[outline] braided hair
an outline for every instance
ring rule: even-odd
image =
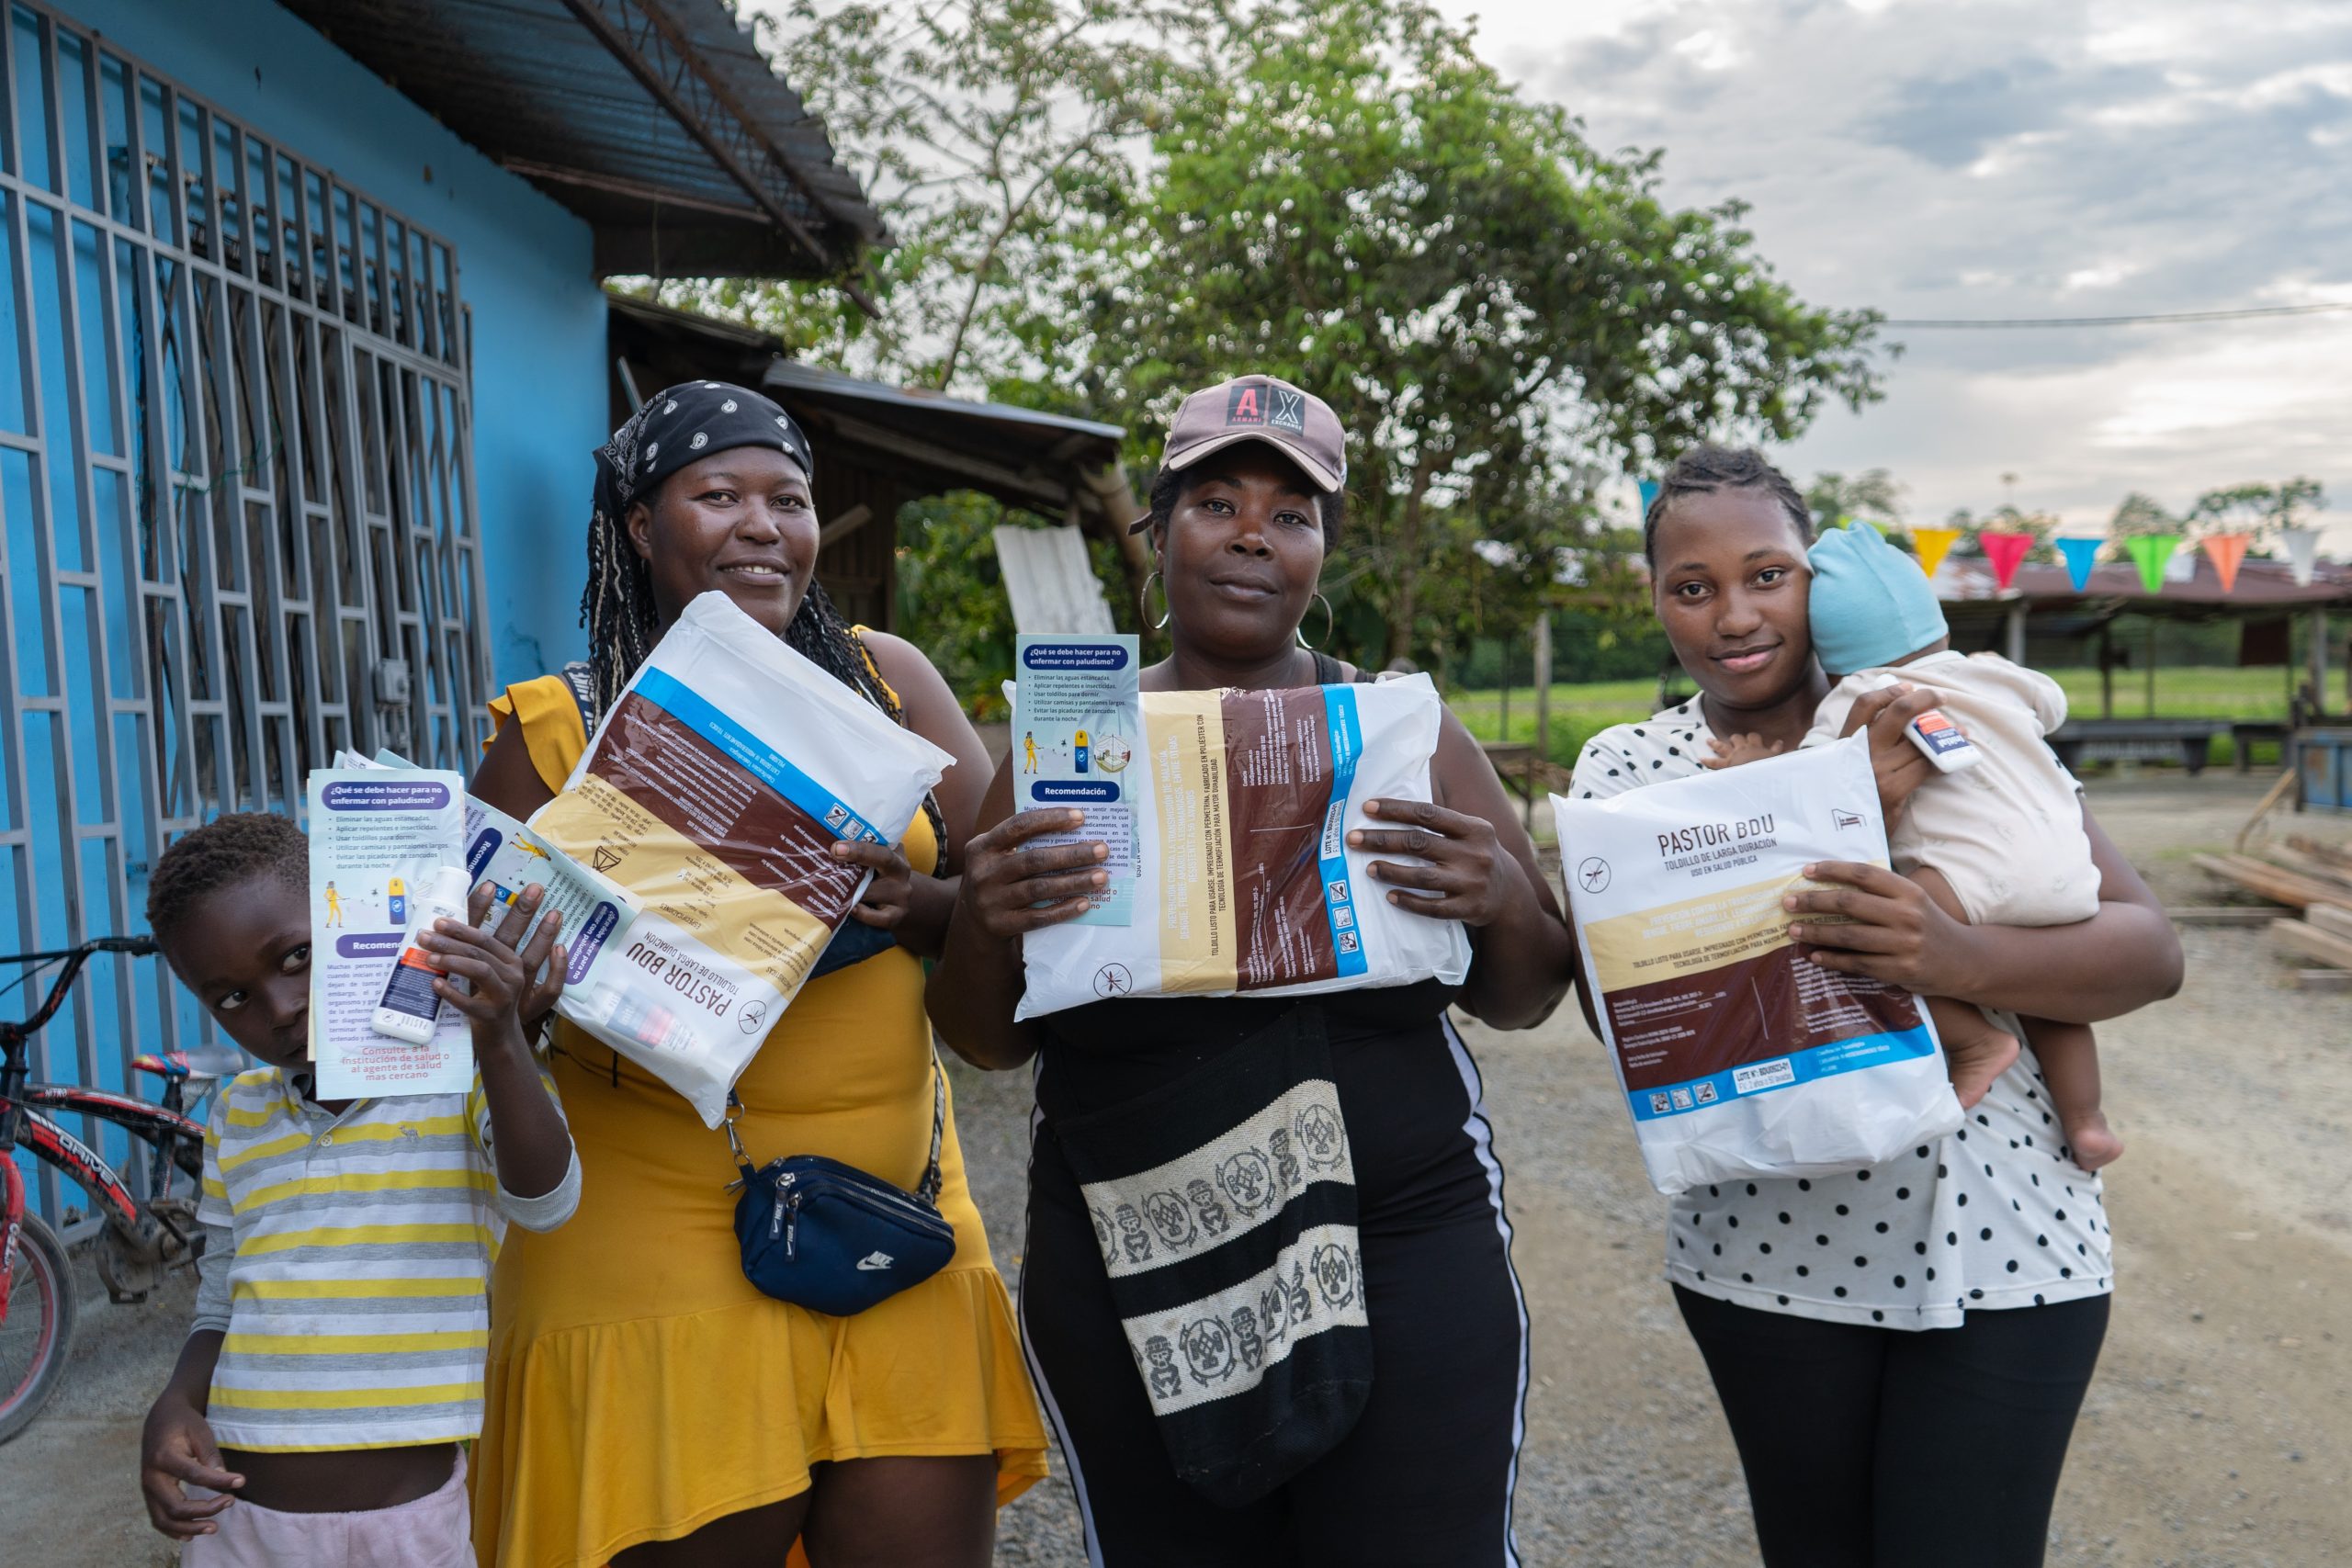
[[[1754,448],[1734,448],[1704,443],[1682,453],[1661,478],[1658,491],[1648,506],[1644,518],[1644,557],[1655,566],[1657,532],[1668,509],[1679,497],[1724,490],[1760,489],[1768,491],[1788,514],[1800,540],[1809,546],[1815,537],[1811,512],[1792,482]]]
[[[589,530],[587,580],[581,604],[581,623],[588,631],[594,705],[590,728],[613,707],[660,637],[660,619],[650,565],[637,551],[627,529],[627,514],[632,503],[655,504],[667,474],[652,473],[650,485],[628,487],[626,477],[638,470],[641,446],[644,468],[656,468],[659,441],[646,443],[650,415],[673,412],[705,389],[726,394],[725,413],[738,414],[738,403],[756,404],[750,415],[774,418],[790,439],[769,439],[808,472],[814,472],[803,443],[782,412],[758,394],[715,382],[673,389],[649,400],[600,454],[600,480]],[[872,704],[896,724],[906,723],[901,705],[874,666],[865,646],[819,582],[811,580],[782,640]],[[944,874],[948,850],[945,824],[933,793],[925,793],[923,809],[936,840],[933,875]],[[707,450],[699,436],[692,451]]]

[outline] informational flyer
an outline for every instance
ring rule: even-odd
[[[1101,840],[1108,846],[1109,882],[1075,925],[1130,926],[1140,864],[1136,831],[1135,783],[1128,773],[1143,745],[1137,637],[1126,635],[1024,635],[1018,636],[1012,751],[1016,812],[1045,807],[1079,807],[1086,813],[1085,825],[1075,832],[1032,840],[1041,846]]]
[[[545,889],[541,906],[517,943],[525,947],[549,915],[560,912],[563,919],[557,937],[566,947],[566,985],[582,984],[601,958],[620,949],[637,914],[630,899],[514,818],[469,795],[465,804],[466,865],[477,886],[487,878],[493,898],[484,923],[495,924],[526,887],[536,883]]]
[[[426,891],[441,867],[460,863],[465,798],[462,779],[454,772],[357,767],[314,770],[307,777],[312,943],[311,1034],[318,1098],[333,1100],[467,1091],[475,1074],[470,1038],[463,1016],[444,1006],[432,1040],[420,1045],[378,1034],[370,1022],[396,963],[410,918],[410,898]]]
[[[488,879],[493,898],[481,924],[494,928],[526,887],[536,883],[543,888],[542,904],[517,941],[518,950],[526,946],[551,913],[563,916],[558,937],[566,949],[566,986],[582,983],[600,958],[620,949],[637,915],[633,902],[617,888],[539,837],[525,824],[470,795],[464,796],[463,838],[466,869],[476,886]],[[386,749],[376,753],[375,767],[413,771],[416,764]]]

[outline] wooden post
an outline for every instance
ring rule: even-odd
[[[2146,717],[2156,716],[2156,646],[2157,622],[2152,615],[2148,620],[2146,641],[2147,670],[2145,678],[2146,705]]]
[[[1546,611],[1539,614],[1533,629],[1534,649],[1534,666],[1532,676],[1535,691],[1536,713],[1536,744],[1539,756],[1548,761],[1548,709],[1553,658],[1549,615]]]
[[[2106,720],[2113,718],[2113,670],[2111,620],[2101,624],[2098,656],[2101,679],[2101,717]]]
[[[2026,662],[2027,626],[2027,608],[2021,599],[2009,609],[2007,618],[2005,656],[2014,664],[2022,666]]]
[[[1513,640],[1506,637],[1501,639],[1501,662],[1502,682],[1499,705],[1498,728],[1498,739],[1506,744],[1511,739],[1510,720],[1512,680],[1512,660],[1514,647]]]
[[[2310,677],[2314,705],[2320,714],[2327,712],[2328,655],[2328,616],[2324,606],[2311,611],[2310,628]]]

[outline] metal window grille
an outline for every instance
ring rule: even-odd
[[[305,773],[341,749],[394,748],[422,763],[461,767],[478,752],[490,664],[471,461],[467,327],[451,246],[356,190],[322,165],[253,131],[51,9],[9,2],[0,37],[0,934],[29,952],[141,928],[148,866],[172,837],[227,809],[300,811]],[[77,988],[73,1008],[35,1044],[35,1076],[120,1085],[133,1053],[181,1044],[199,1024],[157,962],[100,959]],[[43,1174],[42,1207],[79,1200]]]

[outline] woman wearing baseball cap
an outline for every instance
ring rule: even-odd
[[[982,806],[949,936],[926,998],[942,1037],[974,1063],[998,1069],[1040,1060],[1022,1312],[1032,1363],[1071,1471],[1094,1561],[1117,1568],[1157,1564],[1516,1564],[1510,1515],[1527,1371],[1525,1308],[1509,1258],[1510,1232],[1476,1067],[1447,1014],[1457,1004],[1500,1029],[1537,1024],[1567,993],[1573,959],[1566,929],[1498,777],[1467,731],[1449,713],[1431,767],[1434,802],[1372,801],[1366,812],[1396,825],[1351,835],[1351,846],[1412,859],[1369,865],[1400,907],[1469,926],[1476,957],[1463,987],[1425,984],[1307,997],[1121,998],[1018,1022],[1023,933],[1071,919],[1103,881],[1101,843],[1031,848],[1031,840],[1077,826],[1067,810],[1012,813],[1011,775],[1001,769]],[[1155,558],[1143,614],[1170,637],[1170,657],[1141,672],[1146,691],[1276,690],[1367,678],[1307,645],[1303,630],[1342,518],[1346,468],[1340,423],[1323,400],[1274,378],[1250,375],[1190,395],[1173,420],[1146,518]],[[1129,1342],[1105,1254],[1136,1258],[1171,1229],[1238,1235],[1258,1222],[1180,1172],[1135,1212],[1092,1213],[1077,1174],[1107,1122],[1182,1106],[1246,1077],[1304,1041],[1336,1085],[1355,1183],[1354,1250],[1321,1248],[1306,1278],[1206,1284],[1169,1277],[1216,1260],[1194,1253],[1153,1275],[1184,1303],[1199,1292],[1216,1305],[1172,1337]],[[1342,1336],[1329,1306],[1360,1282],[1362,1309]],[[1331,1129],[1299,1120],[1296,1157],[1309,1157]],[[1275,1162],[1293,1158],[1293,1133],[1261,1135]]]

